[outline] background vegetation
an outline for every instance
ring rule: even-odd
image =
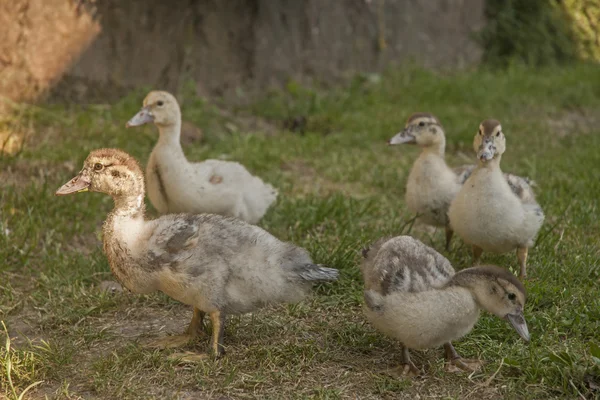
[[[504,66],[508,63],[517,61],[533,65],[540,65],[558,63],[562,64],[582,60],[600,62],[600,1],[596,0],[487,0],[485,12],[489,24],[476,36],[484,50],[483,62],[492,66]]]
[[[26,135],[22,152],[0,158],[0,269],[0,318],[7,326],[0,350],[0,395],[13,399],[33,385],[24,398],[118,399],[231,397],[236,398],[424,398],[591,398],[599,395],[600,359],[598,336],[600,329],[600,226],[598,221],[600,121],[597,111],[600,106],[599,69],[591,65],[534,69],[513,65],[504,71],[481,70],[451,73],[438,73],[410,67],[380,75],[365,75],[336,90],[309,89],[291,82],[285,90],[226,113],[217,102],[209,103],[183,88],[183,115],[203,131],[203,140],[186,140],[185,151],[191,161],[212,157],[237,160],[281,190],[280,198],[260,224],[272,234],[308,248],[316,260],[342,270],[340,282],[317,288],[314,298],[298,305],[273,307],[250,315],[231,318],[226,330],[227,356],[222,360],[182,365],[168,358],[170,351],[155,351],[143,346],[153,337],[181,332],[189,320],[191,310],[159,294],[141,296],[124,293],[108,294],[96,288],[111,275],[100,245],[100,225],[113,204],[105,195],[86,193],[67,198],[54,198],[53,192],[76,173],[90,150],[100,147],[120,147],[145,162],[157,137],[154,127],[126,131],[124,124],[139,108],[145,91],[135,92],[113,105],[20,107],[0,124],[2,130]],[[447,161],[453,166],[473,161],[471,142],[481,119],[495,117],[502,121],[509,148],[501,163],[504,170],[531,177],[538,183],[537,194],[547,218],[530,257],[529,297],[525,312],[533,339],[527,346],[505,322],[485,314],[470,335],[455,344],[465,357],[479,357],[488,361],[484,369],[471,375],[445,373],[441,349],[414,352],[414,360],[425,372],[425,378],[402,380],[384,373],[400,361],[397,343],[374,330],[362,317],[362,286],[358,267],[360,248],[383,235],[410,233],[441,251],[444,233],[413,224],[403,202],[405,179],[419,149],[408,147],[388,147],[385,143],[414,111],[431,111],[439,117],[447,130]],[[457,240],[447,256],[457,269],[471,265],[469,250]],[[485,255],[485,260],[516,271],[515,255]],[[207,340],[202,338],[190,350],[203,350]]]

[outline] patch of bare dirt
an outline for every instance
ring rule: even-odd
[[[600,132],[600,113],[591,110],[579,109],[581,110],[576,110],[564,112],[556,116],[551,117],[547,119],[547,123],[551,131],[560,138],[575,134],[589,134],[595,132]]]
[[[315,194],[325,196],[335,193],[341,193],[353,197],[364,197],[370,195],[369,191],[358,183],[352,182],[346,182],[342,183],[333,181],[319,174],[318,171],[308,164],[303,160],[290,160],[282,163],[280,167],[284,174],[293,177],[293,182],[292,193],[295,195],[305,196],[311,194]]]

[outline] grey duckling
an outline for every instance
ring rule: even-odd
[[[526,297],[526,291],[523,285],[513,274],[498,266],[483,266],[464,269],[456,273],[447,259],[433,249],[409,236],[401,236],[388,239],[380,239],[363,252],[362,272],[365,284],[365,315],[372,325],[385,334],[401,341],[402,363],[399,373],[403,375],[418,375],[420,370],[410,361],[409,349],[425,349],[444,345],[446,359],[452,366],[470,371],[479,367],[482,361],[461,359],[451,343],[468,334],[478,320],[481,309],[508,321],[525,341],[529,341],[530,337],[523,313]]]

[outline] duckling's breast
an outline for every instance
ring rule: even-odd
[[[522,204],[510,189],[500,170],[492,171],[485,169],[477,169],[467,181],[451,205],[448,213],[452,228],[465,242],[480,247],[485,251],[498,252],[506,252],[512,250],[522,242],[521,233],[525,218]]]
[[[409,348],[420,349],[435,347],[457,339],[471,331],[479,316],[479,309],[469,291],[463,288],[454,287],[449,289],[432,290],[418,293],[398,292],[385,296],[377,309],[366,308],[366,316],[374,326],[388,335],[397,339]]]
[[[451,202],[460,189],[460,185],[457,184],[455,175],[447,166],[442,158],[436,155],[426,154],[419,157],[415,163],[408,178],[405,197],[407,205],[410,211],[420,216],[421,221],[427,224],[437,226],[444,226],[448,224],[447,212]]]
[[[126,288],[135,293],[149,293],[157,290],[156,283],[155,271],[145,263],[144,256],[146,252],[148,239],[152,232],[151,223],[146,223],[142,217],[134,218],[126,216],[110,215],[105,222],[103,229],[104,233],[104,251],[108,259],[111,270],[115,276]]]

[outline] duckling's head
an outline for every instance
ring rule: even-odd
[[[406,144],[416,144],[422,147],[427,147],[445,145],[445,138],[444,131],[438,119],[433,115],[429,113],[422,113],[415,113],[410,116],[403,130],[391,138],[388,142],[389,145]]]
[[[469,268],[459,271],[452,279],[450,284],[466,287],[470,290],[480,307],[493,314],[501,318],[506,319],[525,341],[529,341],[530,337],[528,329],[523,313],[526,297],[526,291],[524,286],[512,273],[501,267],[488,265]]]
[[[158,126],[172,126],[178,124],[181,119],[181,114],[179,105],[175,97],[166,91],[151,91],[144,100],[142,109],[132,118],[127,122],[126,127],[130,127],[143,125],[147,123],[153,123]]]
[[[505,139],[500,122],[493,119],[489,119],[484,121],[480,124],[478,133],[475,136],[473,146],[479,160],[485,163],[502,155],[505,150]]]
[[[108,194],[115,198],[134,198],[143,200],[144,190],[144,180],[142,171],[136,160],[131,156],[125,152],[117,149],[99,149],[91,152],[84,162],[84,166],[78,175],[58,189],[56,195],[66,195],[74,193],[87,191],[100,192]]]

